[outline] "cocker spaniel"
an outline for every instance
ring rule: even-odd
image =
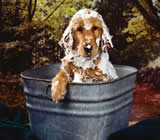
[[[72,17],[72,18],[68,26],[64,32],[63,36],[59,43],[60,46],[64,48],[65,53],[65,57],[62,59],[62,63],[60,72],[53,78],[52,83],[51,92],[52,98],[56,103],[60,100],[64,98],[66,91],[67,82],[87,82],[110,81],[119,77],[118,76],[114,68],[110,62],[109,60],[108,49],[113,47],[111,40],[111,36],[109,35],[109,31],[103,20],[101,15],[96,12],[92,10],[87,9],[83,9],[79,11]]]

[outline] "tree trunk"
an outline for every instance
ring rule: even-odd
[[[0,19],[1,21],[2,11],[2,0],[0,0]]]
[[[105,22],[109,28],[110,29],[110,33],[113,35],[118,32],[120,31],[120,29],[126,26],[127,26],[128,22],[128,20],[127,20],[123,17],[123,13],[126,9],[130,9],[130,8],[133,4],[132,0],[122,0],[124,1],[120,0],[99,0],[101,1],[97,2],[98,12],[102,15]]]
[[[138,9],[144,17],[148,23],[149,24],[153,27],[158,31],[160,32],[160,17],[158,16],[158,12],[157,5],[160,5],[160,1],[158,0],[144,0],[143,2],[143,4],[141,0],[133,0],[133,1]]]
[[[28,5],[28,21],[31,22],[32,22],[32,19],[36,10],[37,2],[37,0],[34,0],[34,6],[32,0],[29,0]],[[32,9],[32,7],[33,7],[33,8]]]
[[[132,6],[133,8],[133,2],[130,0],[99,0],[97,3],[98,12],[102,15],[104,21],[108,27],[109,29],[110,34],[114,37],[112,37],[112,43],[113,41],[114,48],[109,51],[110,55],[110,61],[111,59],[112,63],[121,64],[120,51],[121,50],[123,50],[127,45],[125,36],[122,34],[122,30],[126,27],[128,26],[128,22],[129,18],[123,16],[123,12],[127,9],[131,9]]]

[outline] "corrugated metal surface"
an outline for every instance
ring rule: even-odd
[[[112,133],[128,126],[131,102],[132,102],[132,90],[134,87],[136,76],[137,69],[132,67],[116,65],[115,68],[120,78],[111,82],[93,83],[68,83],[68,91],[66,95],[64,100],[57,104],[52,101],[50,93],[51,84],[51,80],[56,74],[59,70],[59,64],[51,64],[53,65],[44,66],[40,68],[32,70],[27,71],[21,74],[24,80],[24,91],[26,95],[27,100],[26,104],[29,110],[29,114],[33,133],[41,140],[107,140],[107,137]]]

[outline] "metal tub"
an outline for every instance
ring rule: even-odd
[[[33,134],[40,140],[106,140],[110,134],[128,126],[129,117],[132,99],[132,90],[134,87],[136,76],[137,69],[127,66],[115,65],[115,68],[120,78],[111,82],[91,83],[68,83],[67,92],[64,100],[57,104],[52,101],[50,92],[51,86],[51,80],[56,74],[59,70],[60,64],[53,64],[51,65],[45,66],[35,69],[26,71],[21,74],[24,81],[24,92],[26,96],[26,105],[29,111],[29,117]]]

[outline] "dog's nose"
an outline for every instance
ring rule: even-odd
[[[89,54],[90,53],[92,49],[92,45],[84,45],[84,49],[87,54]]]

